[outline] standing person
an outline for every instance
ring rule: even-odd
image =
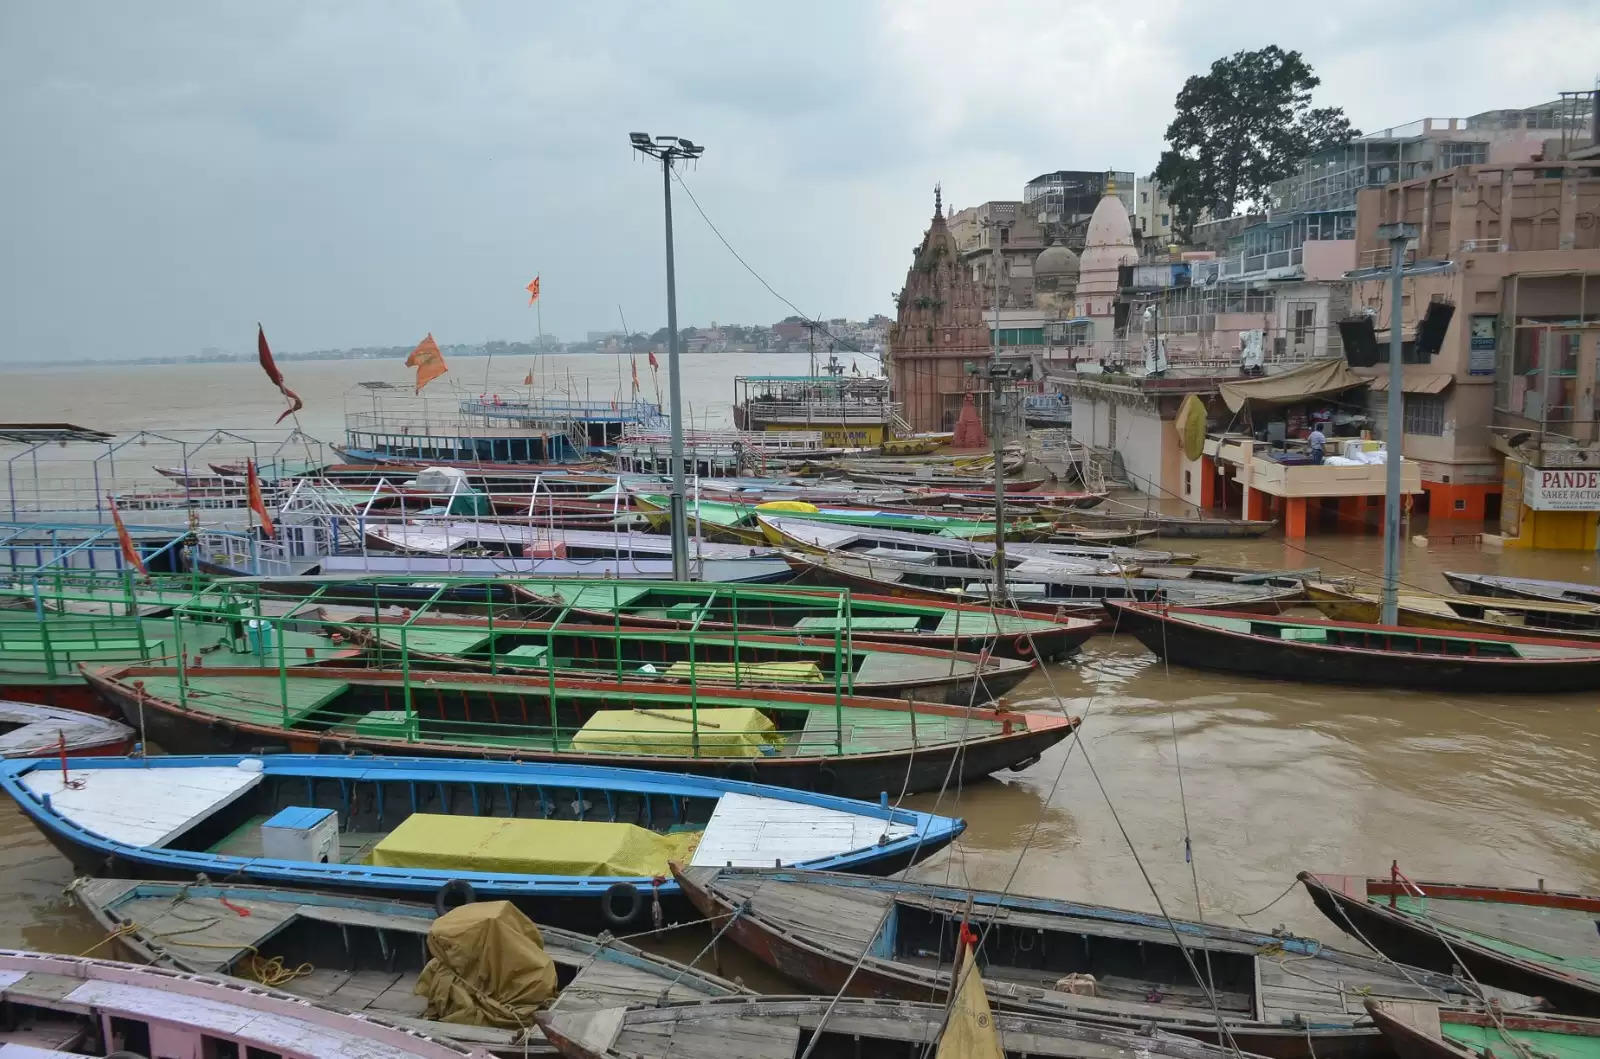
[[[1307,439],[1310,451],[1311,461],[1314,465],[1321,465],[1324,461],[1326,438],[1319,424],[1314,423]]]

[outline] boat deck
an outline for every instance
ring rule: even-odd
[[[871,847],[882,835],[891,841],[913,834],[911,826],[879,821],[836,810],[728,792],[718,802],[690,862],[695,865],[765,866],[779,862],[794,863],[829,857],[842,850]]]
[[[1531,958],[1543,963],[1555,964],[1600,981],[1600,936],[1593,911],[1491,901],[1418,898],[1409,895],[1396,897],[1397,910],[1432,923],[1448,933],[1459,934],[1479,944],[1515,957]],[[1388,897],[1373,897],[1372,904],[1387,906]]]
[[[22,783],[32,794],[48,799],[53,811],[80,827],[117,842],[152,848],[162,847],[214,811],[238,799],[261,782],[262,773],[227,767],[197,767],[180,769],[75,769],[65,778],[60,769],[34,769],[22,777]]]

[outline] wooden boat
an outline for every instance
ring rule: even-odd
[[[1589,1057],[1600,1055],[1600,1020],[1506,1012],[1473,1012],[1417,1004],[1368,1000],[1367,1010],[1400,1059],[1529,1059],[1534,1056]]]
[[[251,978],[265,965],[307,969],[279,987],[297,995],[510,1056],[550,1056],[556,1054],[534,1030],[530,1039],[520,1031],[426,1020],[424,999],[413,988],[429,956],[425,939],[439,911],[429,904],[252,885],[78,878],[67,891],[108,935],[125,959],[174,971]],[[556,966],[560,990],[549,1010],[561,1011],[625,1005],[644,999],[674,1004],[749,992],[719,977],[643,951],[613,937],[604,939],[539,923],[544,950]]]
[[[1275,529],[1276,521],[1168,515],[1157,512],[1143,513],[1119,509],[1074,513],[1073,518],[1085,526],[1138,528],[1147,530],[1154,536],[1172,539],[1244,539],[1261,537]]]
[[[873,642],[853,643],[847,629],[836,636],[722,634],[556,622],[488,621],[482,618],[430,615],[426,617],[368,617],[326,625],[369,647],[376,665],[431,665],[526,676],[553,673],[560,677],[732,688],[781,688],[826,692],[838,683],[850,694],[912,698],[961,706],[980,705],[1010,692],[1036,668],[1036,661],[950,651],[946,648]]]
[[[676,770],[704,777],[724,777],[869,798],[888,792],[935,790],[960,779],[974,780],[1003,769],[1021,770],[1074,730],[1078,719],[1058,713],[1023,712],[831,693],[768,689],[757,692],[479,672],[405,672],[324,668],[285,672],[270,668],[183,672],[171,667],[130,667],[87,674],[96,690],[155,743],[170,751],[200,753],[224,749],[285,748],[298,752],[358,752]]]
[[[948,1015],[945,1004],[850,998],[833,1001],[826,997],[733,998],[676,1005],[540,1013],[535,1017],[546,1036],[566,1059],[787,1059],[808,1055],[817,1059],[917,1059],[935,1054]],[[1228,1059],[1234,1052],[1157,1031],[1143,1032],[1008,1014],[993,1015],[993,1027],[1007,1059]]]
[[[1600,646],[1520,636],[1458,633],[1364,623],[1273,617],[1106,599],[1104,604],[1116,629],[1134,634],[1151,652],[1180,665],[1290,680],[1463,691],[1550,692],[1600,690]]]
[[[1445,972],[1463,966],[1481,983],[1542,997],[1559,1012],[1590,1017],[1600,1015],[1600,896],[1557,891],[1407,880],[1394,869],[1389,879],[1301,872],[1299,877],[1318,908],[1339,927],[1392,959]]]
[[[647,532],[616,532],[607,530],[548,528],[535,524],[513,524],[508,522],[441,518],[383,522],[367,519],[362,526],[369,546],[399,552],[427,555],[446,555],[466,547],[511,556],[619,559],[637,557],[670,557],[672,545],[670,538]],[[691,549],[701,559],[739,559],[762,554],[766,549],[742,545],[692,540]]]
[[[135,734],[132,729],[114,720],[75,710],[0,699],[0,758],[41,757],[63,754],[78,756],[125,755],[133,746]]]
[[[1600,585],[1566,581],[1525,578],[1446,571],[1444,577],[1458,593],[1540,600],[1600,606]]]
[[[1084,510],[1096,507],[1105,501],[1105,493],[1089,491],[1024,492],[1014,489],[1008,481],[1004,491],[1005,500],[1008,505],[1034,507],[1043,510]],[[979,510],[992,510],[993,490],[986,492],[969,488],[936,490],[920,489],[914,492],[939,505],[953,504]]]
[[[759,520],[760,514],[792,514],[807,521],[821,524],[937,535],[960,540],[994,541],[995,525],[992,519],[959,518],[944,514],[877,508],[821,507],[814,504],[796,501],[765,502],[760,505],[692,498],[686,501],[686,510],[691,518],[712,524],[720,532],[742,543],[766,544],[768,537]],[[1031,516],[1006,525],[1007,540],[1046,540],[1057,532],[1055,520]],[[666,528],[669,500],[666,496],[641,494],[637,500],[657,512],[650,522],[657,530]]]
[[[68,760],[59,761],[0,761],[0,786],[79,871],[134,878],[192,880],[197,874],[246,883],[455,904],[475,900],[510,900],[527,912],[575,928],[649,921],[656,901],[668,916],[688,911],[667,871],[670,859],[740,863],[790,861],[828,870],[897,871],[951,842],[965,826],[958,820],[809,792],[641,770],[504,762],[273,754]]]
[[[1166,578],[1080,575],[1063,571],[1054,564],[1024,561],[1009,568],[1007,585],[1011,604],[1027,613],[1068,615],[1085,619],[1098,610],[1101,628],[1107,627],[1098,601],[1105,599],[1159,600],[1191,606],[1275,614],[1304,596],[1299,580],[1289,583],[1215,582],[1188,577]],[[848,587],[855,592],[927,601],[952,600],[976,605],[992,596],[993,576],[988,572],[933,562],[924,563],[849,554],[822,555],[791,552],[782,555],[794,571],[796,583]]]
[[[367,1059],[486,1059],[488,1052],[368,1013],[352,1013],[310,1001],[305,997],[223,977],[196,975],[79,956],[0,950],[0,1000],[4,1001],[6,1018],[0,1025],[0,1055],[22,1059],[75,1059],[86,1056],[133,1059],[145,1056],[270,1059],[328,1059],[333,1056]]]
[[[845,988],[854,995],[915,999],[948,995],[951,956],[964,917],[975,931],[986,990],[993,1008],[1036,1016],[1158,1028],[1215,1042],[1218,1016],[1184,954],[1208,971],[1229,1034],[1244,1052],[1290,1059],[1385,1055],[1378,1033],[1364,1023],[1363,996],[1468,1002],[1472,996],[1449,976],[1399,967],[1374,956],[1331,949],[1312,939],[1233,928],[1116,908],[932,884],[769,868],[736,869],[707,865],[675,869],[685,895],[704,916],[737,914],[725,935],[762,961],[825,996]]]
[[[1098,629],[1098,621],[1066,616],[1056,618],[981,605],[931,599],[913,600],[852,592],[843,606],[839,592],[820,588],[748,587],[577,579],[552,581],[520,579],[506,583],[525,600],[546,607],[537,618],[581,618],[596,624],[749,633],[760,635],[849,636],[853,643],[893,643],[1048,660],[1068,656]]]
[[[1397,596],[1397,621],[1401,626],[1496,634],[1500,633],[1600,642],[1600,608],[1587,608],[1574,604],[1539,603],[1531,600],[1521,607],[1512,599],[1480,596],[1440,596],[1403,593]],[[1304,586],[1308,600],[1328,618],[1344,621],[1377,622],[1381,614],[1382,592],[1347,589],[1325,583],[1309,582]],[[1594,619],[1593,627],[1566,627],[1548,622],[1582,622],[1587,617]],[[1475,612],[1476,616],[1467,616],[1462,612]]]

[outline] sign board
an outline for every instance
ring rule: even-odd
[[[1568,511],[1600,511],[1600,470],[1556,469],[1541,469],[1528,467],[1523,471],[1524,502],[1528,507],[1537,510]]]
[[[1495,374],[1495,353],[1497,344],[1498,318],[1495,314],[1473,314],[1470,319],[1468,373],[1475,376]]]

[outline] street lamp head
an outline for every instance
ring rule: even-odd
[[[678,142],[680,147],[687,152],[695,152],[699,150],[693,142],[686,138],[679,137]]]
[[[1417,226],[1405,223],[1387,223],[1378,225],[1376,235],[1381,239],[1392,241],[1401,239],[1410,240],[1415,238],[1419,235]]]
[[[636,147],[648,147],[653,145],[652,140],[649,134],[642,132],[633,132],[629,134],[630,143]]]

